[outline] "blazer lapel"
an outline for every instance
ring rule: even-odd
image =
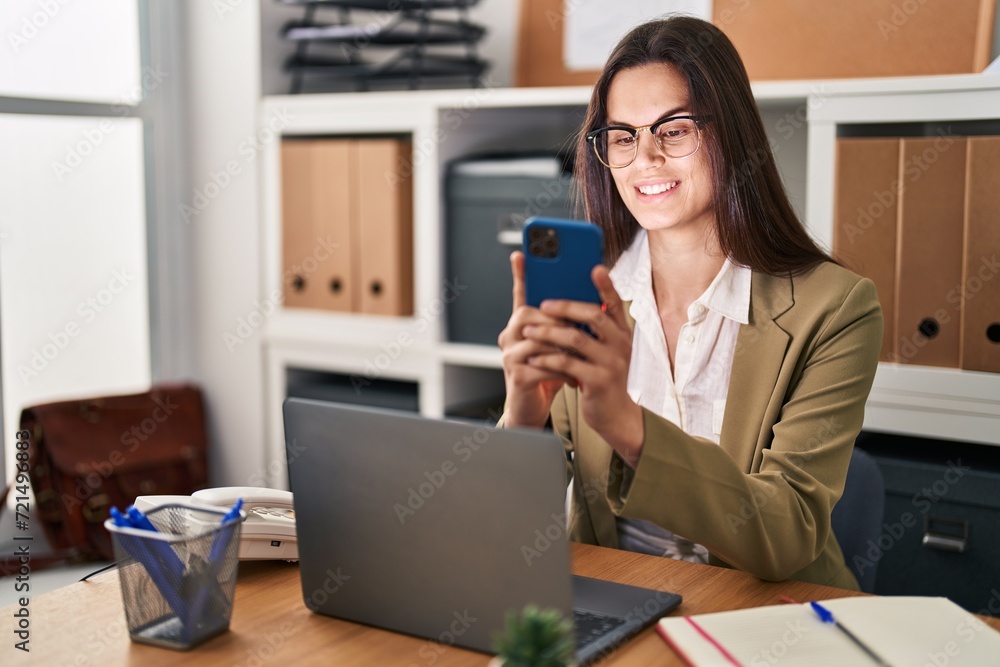
[[[743,470],[751,471],[755,454],[770,437],[771,427],[777,416],[769,413],[779,409],[782,397],[773,395],[790,339],[790,335],[774,321],[794,304],[791,278],[771,276],[754,272],[752,278],[750,323],[741,327],[737,340],[720,440],[720,444]]]

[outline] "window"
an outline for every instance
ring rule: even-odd
[[[158,239],[162,239],[155,202],[163,200],[176,157],[154,120],[162,118],[171,78],[169,39],[157,39],[176,25],[173,2],[106,0],[6,0],[0,7],[0,25],[6,29],[0,49],[0,247],[0,371],[5,479],[12,475],[13,443],[21,409],[30,405],[69,398],[145,390],[154,378],[157,354],[156,296]]]

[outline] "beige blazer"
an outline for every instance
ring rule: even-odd
[[[829,262],[797,277],[776,277],[753,272],[750,322],[739,331],[719,444],[689,435],[670,422],[644,409],[645,443],[637,469],[631,471],[581,416],[577,390],[560,390],[551,409],[552,424],[572,452],[573,500],[568,529],[573,540],[617,548],[616,516],[649,520],[709,548],[712,564],[733,566],[766,580],[794,579],[846,588],[858,589],[831,529],[831,510],[841,496],[854,441],[863,423],[864,409],[877,366],[884,323],[873,283]]]

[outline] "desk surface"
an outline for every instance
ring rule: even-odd
[[[258,667],[292,665],[376,665],[412,667],[486,666],[490,656],[310,613],[302,603],[297,565],[278,562],[241,562],[230,630],[185,654],[129,641],[116,571],[31,599],[30,606],[30,654],[14,649],[14,605],[0,609],[0,664],[86,667],[90,665],[155,667],[179,664]],[[837,598],[860,593],[799,582],[767,583],[741,572],[583,545],[573,544],[573,571],[577,574],[683,594],[684,602],[676,612],[686,615],[776,604],[781,594],[800,600]],[[667,666],[684,664],[650,628],[615,652],[603,665]],[[1000,619],[983,619],[1000,631]]]

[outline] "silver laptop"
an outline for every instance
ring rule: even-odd
[[[294,501],[304,603],[315,612],[490,653],[495,635],[503,629],[505,614],[531,603],[543,608],[556,608],[575,620],[578,662],[588,664],[681,603],[678,595],[574,576],[570,572],[570,549],[565,527],[566,458],[560,439],[551,433],[515,429],[499,430],[471,423],[435,420],[401,412],[293,398],[283,404],[290,480]]]

